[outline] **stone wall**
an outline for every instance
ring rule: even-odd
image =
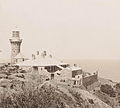
[[[20,53],[20,48],[21,42],[13,42],[11,43],[12,51],[12,57],[14,57],[18,54]]]
[[[20,49],[21,43],[23,41],[15,41],[17,42],[11,41],[11,55],[12,63],[14,63],[15,62],[14,57],[18,54],[20,53]]]
[[[92,75],[85,77],[82,78],[82,84],[86,87],[98,81],[98,74],[93,74],[95,75]]]

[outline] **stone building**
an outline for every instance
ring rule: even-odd
[[[11,44],[11,63],[13,64],[17,62],[22,60],[23,61],[27,59],[22,56],[21,57],[19,56],[19,58],[15,56],[18,56],[16,55],[21,55],[21,50],[20,46],[21,48],[22,39],[20,39],[20,32],[18,31],[12,31],[12,37],[13,38],[9,39]],[[20,60],[19,61],[19,59],[20,59]]]

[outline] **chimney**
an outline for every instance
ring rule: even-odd
[[[32,60],[35,60],[35,56],[36,55],[32,54]]]
[[[77,64],[74,64],[74,67],[77,67]]]
[[[52,55],[50,53],[49,57],[52,58]]]
[[[47,54],[46,51],[43,52],[44,56],[48,55]]]
[[[37,51],[37,55],[39,55],[39,51]]]

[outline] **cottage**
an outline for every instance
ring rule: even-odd
[[[14,65],[16,65],[22,67],[27,67],[32,68],[33,73],[34,72],[38,72],[42,70],[46,70],[47,72],[51,73],[51,79],[54,79],[55,72],[59,71],[63,69],[68,66],[68,63],[64,63],[60,61],[55,59],[49,55],[48,56],[45,54],[43,55],[42,53],[42,57],[40,54],[40,57],[36,56],[38,57],[33,56],[31,57],[35,57],[30,60],[28,60],[21,62],[20,62]]]
[[[23,62],[24,61],[29,59],[26,57],[21,53],[19,53],[18,55],[14,57],[15,63]]]

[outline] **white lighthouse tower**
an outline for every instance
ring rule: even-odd
[[[12,31],[12,38],[10,39],[11,47],[11,63],[14,64],[15,62],[14,56],[15,58],[20,52],[20,48],[22,41],[22,39],[20,39],[20,34],[19,36],[20,32],[18,31]]]

